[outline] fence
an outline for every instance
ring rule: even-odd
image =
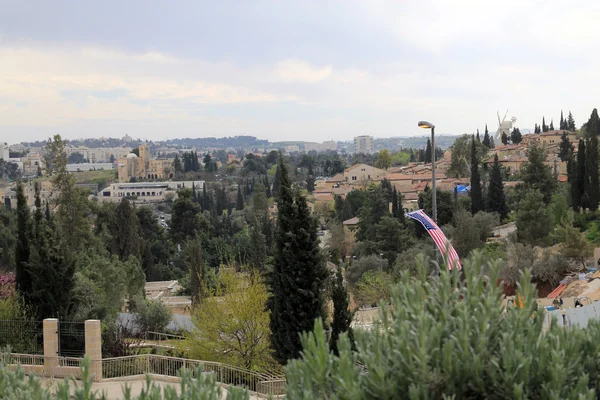
[[[102,374],[105,379],[118,378],[147,374],[171,377],[177,377],[179,372],[183,368],[188,370],[214,373],[217,382],[228,385],[242,386],[255,393],[266,396],[274,396],[283,395],[285,391],[285,377],[250,371],[225,364],[149,354],[102,359]]]
[[[17,353],[36,354],[43,354],[43,321],[15,320],[0,320],[0,348],[5,348],[9,346],[11,350]]]
[[[68,357],[76,357],[80,358],[84,356],[85,352],[85,326],[84,322],[68,322],[58,321],[59,356]]]

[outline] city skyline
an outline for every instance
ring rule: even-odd
[[[579,127],[589,116],[595,100],[589,88],[598,82],[600,58],[593,52],[595,38],[593,21],[600,15],[600,5],[585,2],[531,1],[507,1],[495,4],[467,1],[452,3],[432,0],[400,5],[395,2],[290,2],[262,1],[249,4],[233,2],[210,3],[182,2],[168,7],[144,2],[71,3],[66,1],[5,4],[0,21],[0,136],[11,142],[43,140],[58,132],[65,138],[133,136],[157,141],[171,138],[249,135],[274,141],[297,141],[352,140],[353,136],[404,137],[427,135],[415,125],[419,119],[431,120],[440,134],[462,134],[484,129],[485,122],[492,133],[497,127],[496,110],[517,117],[517,127],[530,129],[544,117],[557,126],[561,111],[572,112]]]

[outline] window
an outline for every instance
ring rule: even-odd
[[[356,176],[352,176],[352,180],[355,181],[357,180],[357,177]]]
[[[371,177],[372,176],[368,175],[368,179],[371,179]]]

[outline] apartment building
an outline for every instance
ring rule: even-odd
[[[371,154],[374,152],[373,141],[373,136],[363,135],[361,136],[354,137],[354,148],[355,153]]]

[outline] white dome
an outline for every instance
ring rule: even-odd
[[[127,158],[137,158],[137,155],[134,153],[129,153],[127,156]]]

